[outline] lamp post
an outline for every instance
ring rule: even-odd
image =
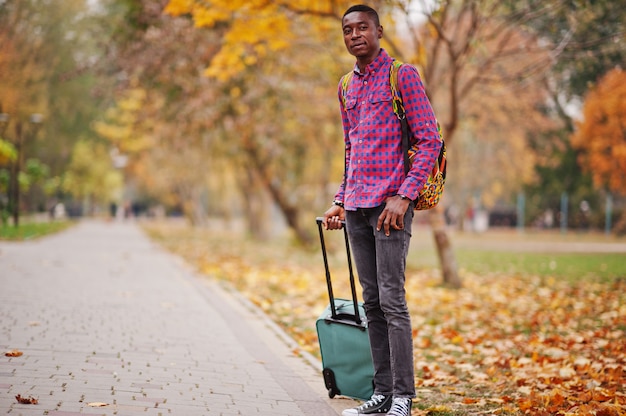
[[[10,118],[8,113],[1,112],[1,107],[0,110],[0,138],[1,138],[5,131],[8,124]]]
[[[23,126],[21,121],[17,121],[15,125],[15,145],[18,155],[17,160],[11,164],[11,174],[8,192],[9,196],[9,210],[12,216],[15,228],[19,226],[19,208],[20,198],[19,175],[22,169],[24,160],[23,151],[24,135]],[[31,114],[29,121],[31,125],[27,139],[29,140],[35,137],[40,126],[43,120],[43,116],[37,113]]]
[[[8,113],[2,112],[1,103],[0,106],[0,138],[4,141],[4,134],[8,125],[10,117]],[[5,221],[5,216],[4,218],[5,212],[4,205],[6,204],[8,209],[9,193],[8,185],[6,195],[0,196],[0,208],[3,208],[0,212],[1,219],[3,226]]]

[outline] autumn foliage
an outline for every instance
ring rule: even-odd
[[[15,396],[15,399],[21,404],[38,404],[38,399],[34,398],[31,396],[26,397],[19,394]]]
[[[220,50],[212,60],[211,65],[206,69],[206,74],[224,81],[243,71],[247,67],[256,65],[271,55],[292,46],[293,39],[289,39],[293,33],[291,26],[295,18],[302,13],[313,15],[338,17],[340,7],[349,4],[345,1],[331,2],[313,0],[265,1],[235,0],[221,0],[208,2],[189,0],[170,0],[164,11],[174,16],[191,15],[197,27],[214,28],[226,25],[229,29],[225,32]],[[328,28],[319,22],[320,36]]]
[[[13,350],[5,352],[5,356],[10,357],[19,357],[23,355],[23,354],[21,351],[17,350]]]
[[[601,282],[592,280],[573,282],[528,276],[463,273],[464,289],[460,291],[442,287],[430,271],[413,269],[407,274],[407,297],[412,317],[417,395],[413,415],[479,415],[626,415],[626,281]],[[253,244],[226,233],[168,228],[153,228],[152,233],[170,249],[190,261],[203,273],[231,284],[285,328],[305,351],[317,355],[319,350],[314,324],[317,317],[328,303],[321,254],[300,251],[290,246]],[[335,284],[335,297],[349,296],[344,252],[338,249],[329,258]],[[341,242],[329,236],[329,247],[341,248]],[[281,262],[275,261],[279,250]]]
[[[583,168],[590,172],[596,186],[617,193],[624,193],[626,189],[626,72],[620,69],[615,69],[603,77],[595,88],[590,91],[585,101],[582,121],[576,124],[578,128],[572,138],[572,144],[583,152],[580,161]]]

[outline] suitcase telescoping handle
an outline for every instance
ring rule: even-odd
[[[323,258],[324,262],[328,292],[330,302],[332,319],[339,319],[340,317],[336,309],[333,291],[330,271],[324,237],[322,217],[317,217],[316,220],[318,227]],[[352,265],[351,255],[349,241],[347,232],[345,222],[342,222],[348,263],[349,276],[354,310],[354,319],[356,324],[360,326],[362,322],[359,311],[353,270]]]

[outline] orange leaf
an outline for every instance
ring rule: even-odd
[[[38,400],[30,396],[28,398],[20,396],[19,394],[15,397],[18,402],[22,404],[38,404]]]
[[[599,402],[603,402],[608,401],[612,399],[613,398],[603,392],[599,391],[594,391],[593,394],[593,399]]]
[[[524,412],[532,408],[533,406],[533,404],[531,400],[527,398],[523,398],[525,399],[519,399],[517,403],[521,411]]]
[[[565,398],[558,392],[556,392],[551,398],[550,403],[554,406],[561,406],[563,403]]]

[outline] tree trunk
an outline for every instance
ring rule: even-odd
[[[259,153],[258,149],[249,139],[244,142],[244,148],[248,155],[252,167],[254,167],[264,187],[269,193],[273,202],[276,204],[283,214],[289,228],[293,230],[298,240],[307,246],[313,244],[313,236],[309,233],[307,229],[302,227],[299,223],[298,219],[299,215],[299,208],[288,201],[287,194],[280,186],[277,182],[273,181],[270,174],[267,161],[263,160]]]
[[[202,196],[204,191],[203,186],[195,185],[192,190],[193,198],[191,202],[191,215],[193,219],[192,222],[196,225],[206,225],[208,216],[205,205],[204,205]]]
[[[247,169],[243,174],[243,183],[240,183],[240,189],[243,196],[246,221],[248,230],[255,239],[263,241],[268,239],[270,235],[270,228],[268,225],[268,214],[266,204],[266,199],[264,196],[264,185],[258,178],[253,169]]]
[[[444,210],[440,204],[429,212],[429,219],[433,231],[433,235],[440,263],[444,285],[456,289],[462,288],[462,283],[458,274],[458,270],[455,255],[445,225]]]
[[[312,235],[306,229],[301,226],[298,220],[299,212],[298,208],[288,202],[285,194],[278,186],[274,186],[267,178],[264,178],[265,184],[273,200],[278,206],[284,215],[288,225],[295,233],[299,241],[303,242],[307,246],[313,243]]]
[[[175,188],[178,197],[182,207],[185,218],[190,222],[192,226],[201,226],[206,224],[207,218],[207,213],[201,197],[203,190],[203,186],[185,182],[179,182]],[[126,212],[127,216],[130,213]]]

